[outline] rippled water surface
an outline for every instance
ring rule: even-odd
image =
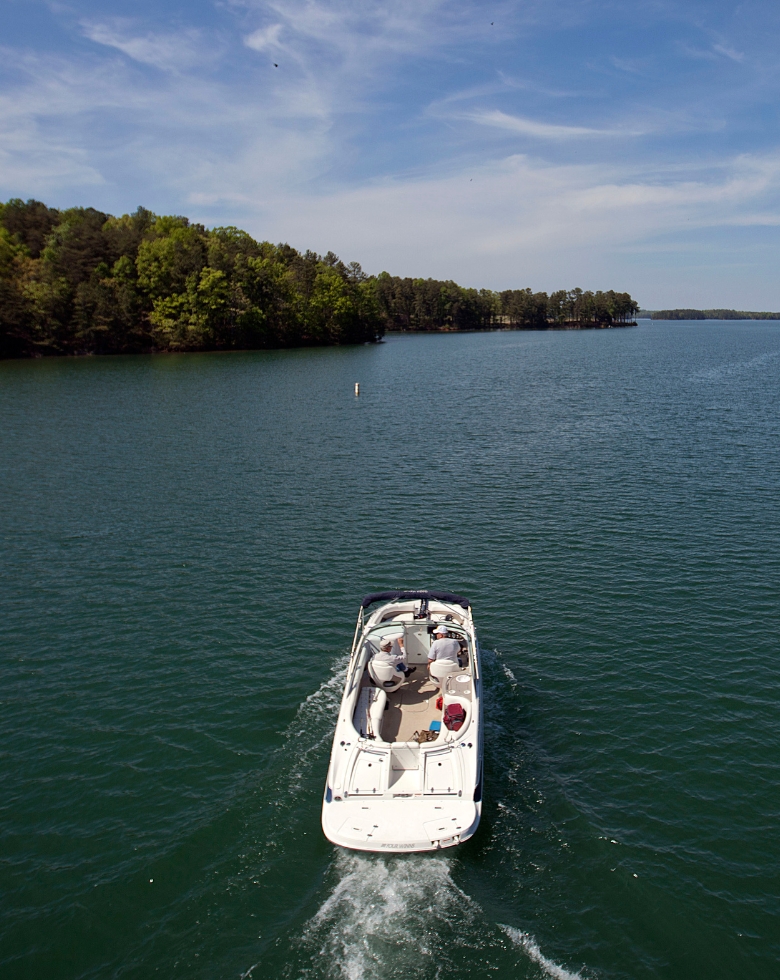
[[[0,970],[4,978],[319,978],[441,980],[470,977],[716,980],[775,977],[780,973],[780,700],[778,693],[780,558],[780,326],[769,323],[642,323],[637,329],[591,332],[402,336],[376,347],[264,353],[82,359],[0,364],[0,895]],[[360,597],[367,591],[398,586],[450,588],[471,597],[483,649],[488,721],[484,821],[472,842],[437,855],[376,857],[335,850],[320,834],[319,810],[334,715]]]

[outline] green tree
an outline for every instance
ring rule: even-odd
[[[34,349],[34,344],[30,329],[31,317],[30,302],[23,288],[25,266],[28,272],[31,261],[27,247],[14,240],[5,227],[0,226],[0,357],[6,358],[29,355]]]
[[[38,258],[52,230],[60,222],[59,212],[55,209],[49,208],[41,202],[32,199],[25,202],[20,199],[13,199],[0,206],[0,221],[15,244],[24,246],[32,258]]]
[[[116,218],[92,208],[51,209],[39,201],[14,199],[0,206],[0,356],[163,350],[206,350],[374,342],[387,330],[485,330],[500,323],[523,328],[628,322],[638,309],[628,293],[559,290],[550,296],[527,289],[496,292],[463,287],[453,281],[366,274],[358,262],[345,263],[334,253],[299,252],[289,245],[255,241],[248,233],[231,226],[208,230],[182,216],[157,216],[143,208]]]

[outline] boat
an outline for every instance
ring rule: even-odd
[[[431,852],[463,843],[475,833],[481,816],[483,771],[480,662],[476,633],[469,600],[449,592],[428,590],[372,592],[361,603],[335,731],[322,808],[322,828],[329,842],[352,850],[378,852]],[[433,639],[444,636],[459,643],[458,663],[437,679],[428,675],[428,655]],[[403,650],[407,671],[375,659],[381,642],[387,638]]]

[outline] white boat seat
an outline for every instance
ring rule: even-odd
[[[467,698],[445,694],[443,698],[442,715],[442,727],[445,731],[449,731],[444,724],[444,714],[448,706],[453,705],[460,705],[463,709],[465,713],[465,720],[464,727],[468,725],[470,721],[470,716],[472,709],[471,701]],[[457,732],[453,733],[457,736]]]
[[[369,710],[369,714],[373,733],[377,739],[381,739],[381,732],[385,709],[387,702],[387,695],[384,690],[377,689],[376,695],[371,703]]]
[[[366,686],[361,689],[355,711],[354,718],[354,725],[363,737],[372,737],[381,740],[381,731],[387,699],[387,695],[382,689]]]
[[[369,675],[374,682],[380,689],[390,692],[397,690],[405,680],[405,676],[403,672],[396,670],[395,665],[372,659],[368,664],[368,669]]]
[[[446,660],[438,660],[431,663],[429,669],[429,673],[432,680],[438,684],[441,689],[447,677],[453,673],[457,673],[461,671],[459,664],[455,662]]]

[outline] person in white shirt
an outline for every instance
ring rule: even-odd
[[[461,647],[457,640],[449,638],[446,626],[440,624],[434,632],[437,638],[430,646],[428,657],[428,668],[431,679],[441,687],[442,681],[446,676],[459,670],[460,666],[458,656]]]
[[[379,651],[374,655],[373,659],[378,662],[389,664],[401,672],[407,677],[417,669],[415,667],[409,668],[406,662],[406,656],[403,644],[403,636],[396,637],[383,637],[379,644]]]

